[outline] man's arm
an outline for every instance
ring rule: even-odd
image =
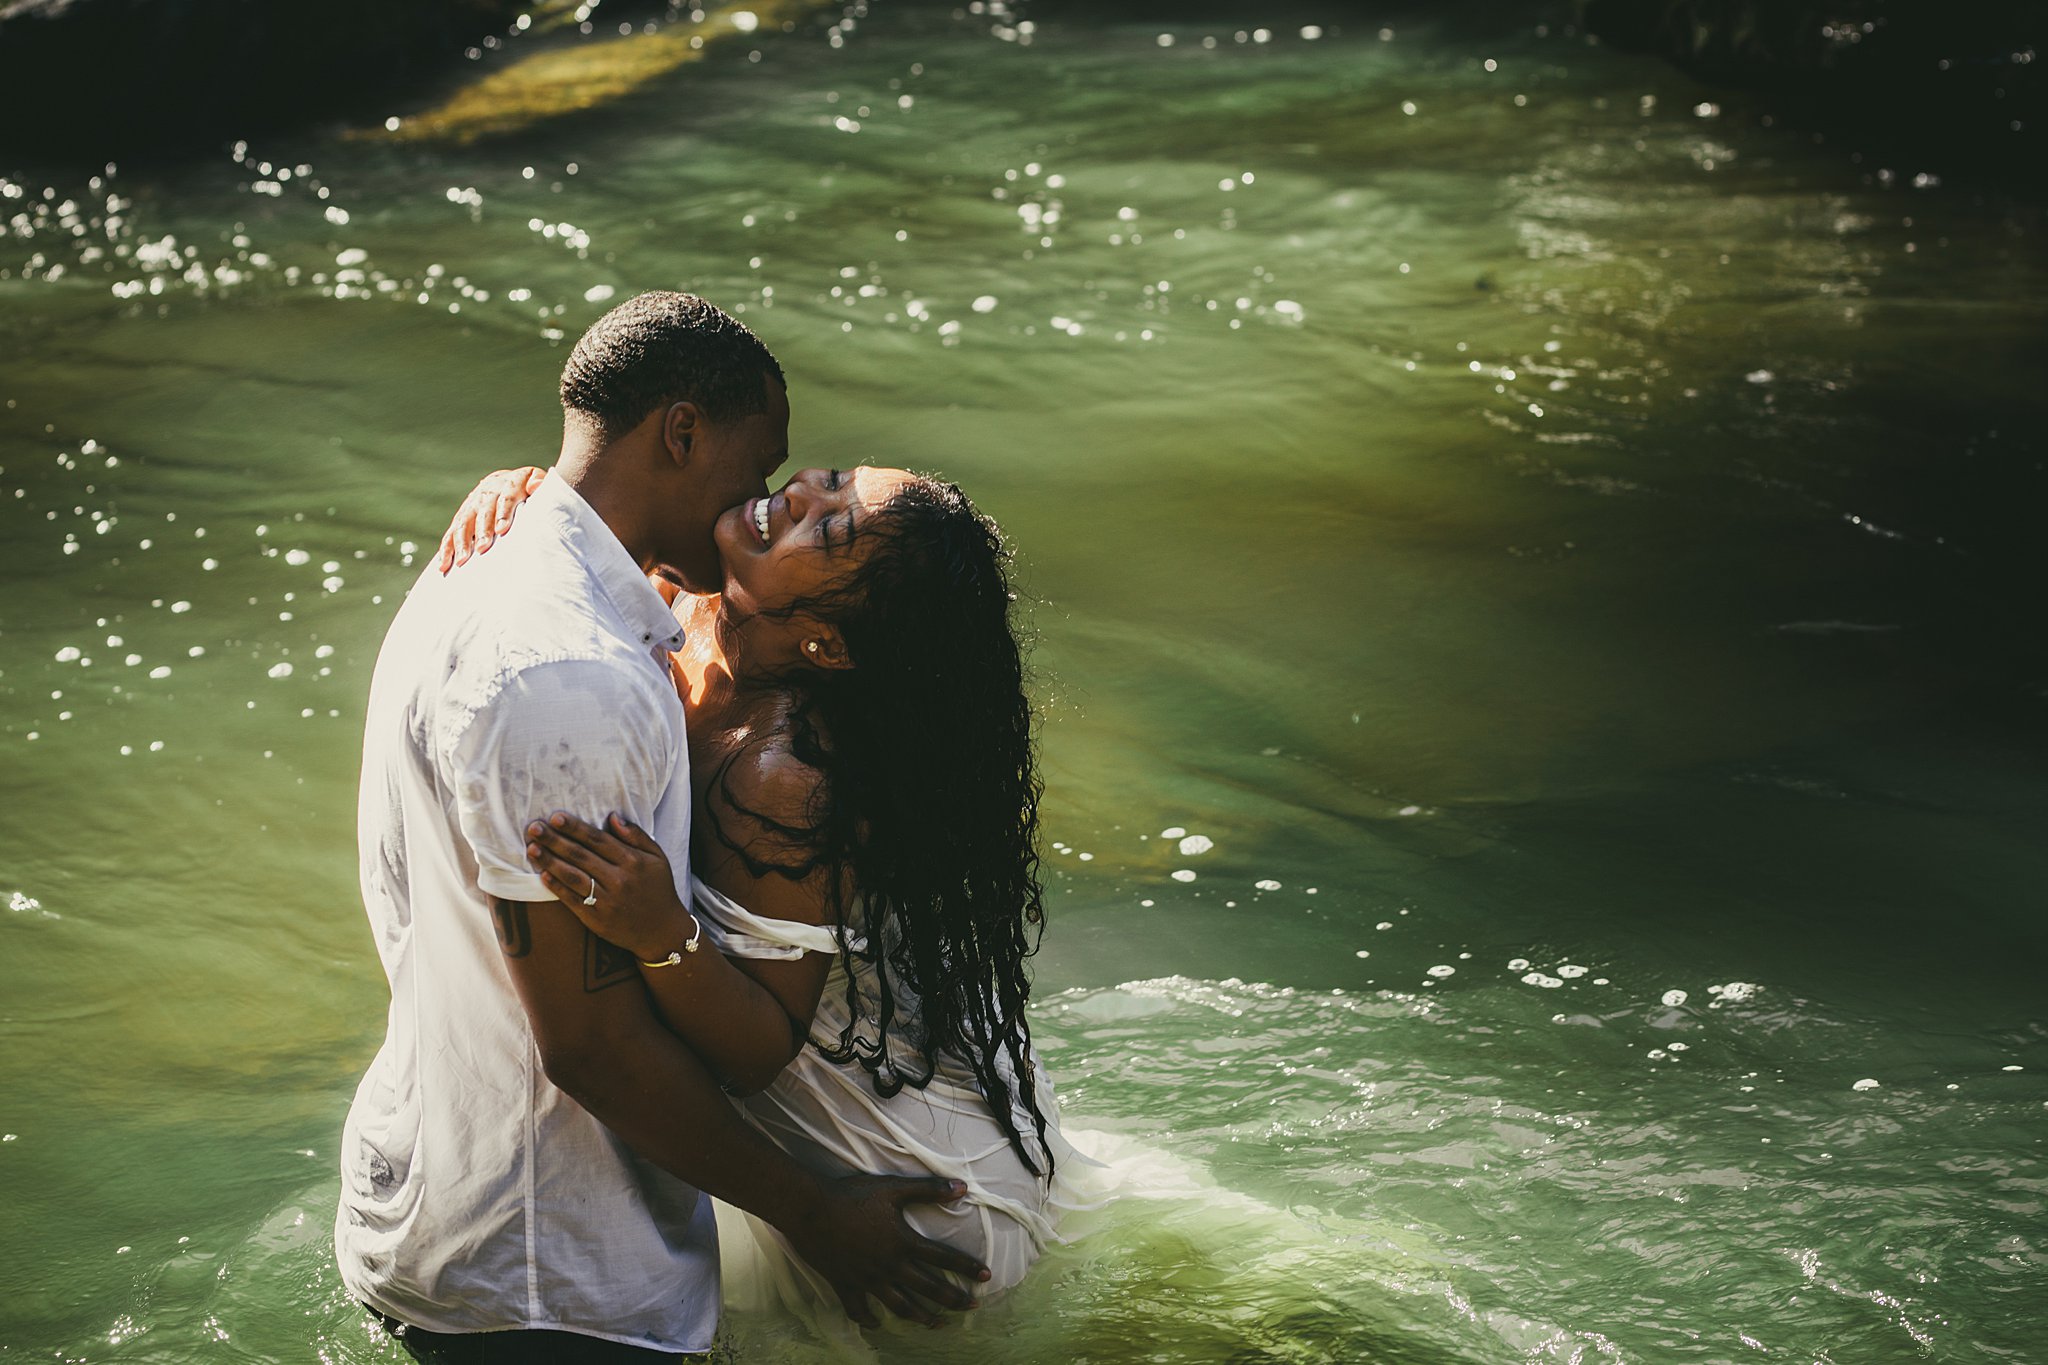
[[[806,1170],[743,1124],[695,1056],[654,1020],[635,966],[556,904],[526,861],[525,825],[546,812],[565,808],[600,817],[608,809],[649,820],[684,760],[672,693],[598,660],[560,659],[521,667],[441,745],[436,758],[462,837],[477,860],[477,872],[549,1077],[642,1156],[677,1176],[770,1221],[838,1291],[851,1317],[869,1322],[868,1294],[920,1322],[931,1319],[927,1302],[953,1306],[965,1297],[931,1268],[960,1269],[972,1280],[980,1269],[968,1258],[917,1235],[902,1221],[901,1203],[952,1197],[940,1180],[824,1179]]]
[[[492,905],[502,951],[531,1022],[546,1075],[639,1154],[710,1195],[758,1215],[788,1236],[800,1255],[832,1283],[850,1317],[868,1326],[875,1323],[866,1301],[870,1294],[897,1315],[928,1324],[938,1321],[929,1304],[958,1310],[972,1306],[971,1294],[936,1271],[949,1270],[971,1281],[988,1273],[973,1258],[914,1232],[901,1216],[905,1205],[957,1198],[960,1187],[944,1180],[854,1177],[828,1181],[803,1167],[741,1120],[701,1062],[654,1018],[632,954],[595,937],[560,904],[495,899]]]

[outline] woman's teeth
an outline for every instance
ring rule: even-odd
[[[753,511],[753,521],[761,542],[766,545],[768,537],[769,503],[768,499],[757,499]]]

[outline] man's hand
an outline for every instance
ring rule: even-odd
[[[866,1327],[878,1325],[868,1301],[871,1295],[898,1316],[930,1326],[940,1325],[939,1309],[964,1310],[975,1304],[971,1292],[938,1272],[947,1270],[971,1282],[987,1281],[990,1273],[971,1256],[921,1235],[908,1225],[903,1212],[908,1204],[950,1202],[966,1193],[961,1183],[940,1178],[908,1178],[855,1175],[830,1181],[812,1216],[780,1227],[803,1259],[831,1283],[850,1319]]]

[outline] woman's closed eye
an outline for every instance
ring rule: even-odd
[[[849,507],[843,514],[827,520],[823,528],[826,534],[825,547],[833,553],[852,547],[856,534],[855,512]]]
[[[835,552],[851,541],[852,514],[848,512],[841,527],[835,529],[829,516],[821,525],[821,543],[827,551]],[[841,471],[828,468],[826,484],[827,491],[837,491],[841,484]]]

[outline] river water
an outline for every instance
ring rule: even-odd
[[[162,167],[1,166],[0,197],[0,897],[0,1355],[86,1361],[389,1359],[342,1295],[328,1252],[340,1115],[381,1033],[384,993],[354,887],[353,801],[364,692],[383,628],[458,496],[483,470],[552,456],[555,374],[576,331],[632,290],[684,286],[744,312],[791,372],[795,466],[900,463],[957,478],[1015,537],[1036,634],[1051,895],[1035,1023],[1070,1119],[1179,1166],[1183,1197],[1125,1204],[970,1331],[891,1340],[889,1358],[991,1361],[2037,1361],[2048,1286],[2048,1022],[2041,589],[2043,252],[2033,211],[1763,118],[1761,106],[1551,28],[1468,29],[1256,5],[1261,31],[891,4],[721,39],[609,109],[471,145],[317,131]],[[754,1359],[797,1358],[803,1346],[756,1322]]]

